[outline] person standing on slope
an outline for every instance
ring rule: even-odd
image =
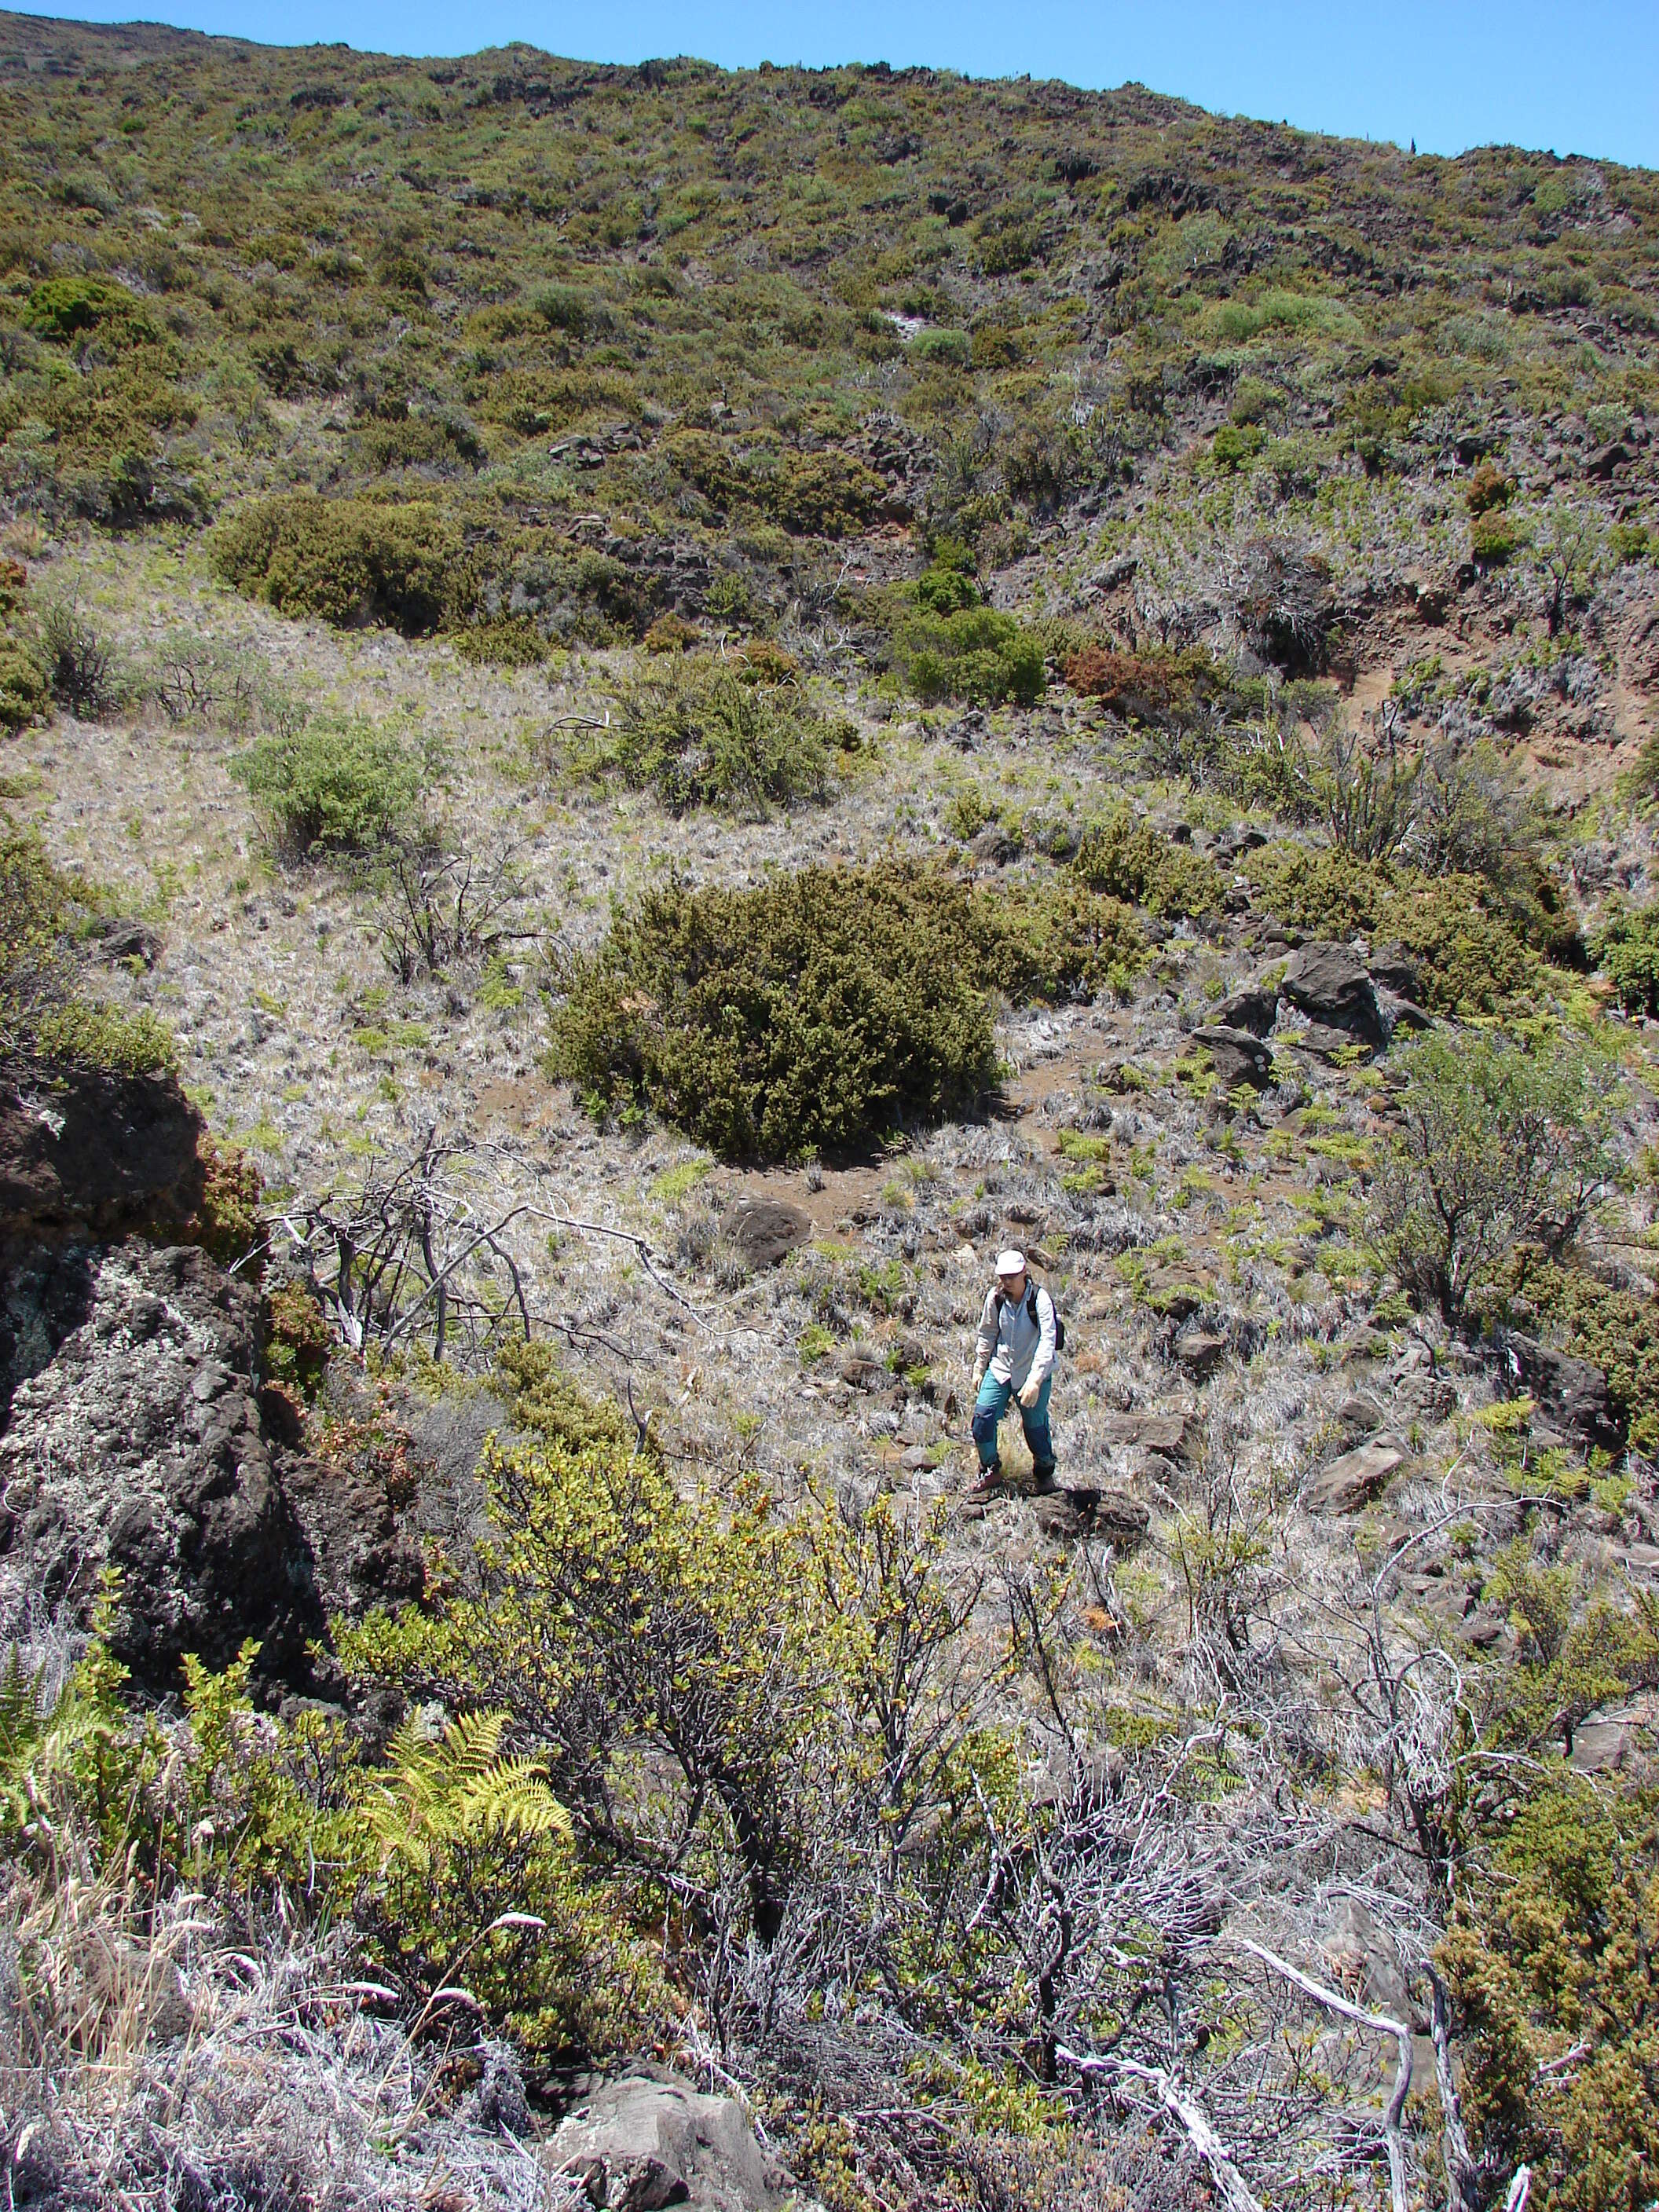
[[[971,1425],[984,1485],[994,1484],[1001,1474],[997,1441],[999,1426],[1012,1397],[1017,1397],[1025,1440],[1033,1457],[1035,1480],[1039,1489],[1051,1486],[1054,1473],[1054,1455],[1048,1421],[1048,1407],[1059,1334],[1055,1310],[1048,1291],[1030,1282],[1024,1254],[1012,1249],[998,1255],[995,1285],[988,1294],[976,1338],[974,1382],[976,1401]]]

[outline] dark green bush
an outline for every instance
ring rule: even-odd
[[[1406,1085],[1400,1097],[1400,1132],[1378,1162],[1370,1193],[1370,1231],[1376,1248],[1407,1291],[1419,1304],[1435,1304],[1450,1325],[1494,1292],[1501,1298],[1507,1271],[1523,1246],[1559,1260],[1606,1188],[1617,1164],[1612,1128],[1618,1090],[1604,1059],[1565,1042],[1530,1050],[1494,1033],[1455,1034],[1442,1028],[1395,1052]]]
[[[34,833],[0,827],[0,1055],[10,1060],[110,1068],[131,1074],[172,1066],[174,1054],[170,1035],[153,1016],[127,1017],[88,998],[83,990],[77,948],[88,926],[104,902],[100,890],[55,867]]]
[[[1009,615],[988,606],[958,544],[945,544],[930,568],[911,584],[889,586],[871,595],[866,605],[887,635],[891,656],[915,696],[929,703],[949,699],[989,706],[1010,700],[1028,706],[1041,696],[1045,683],[1045,658],[1042,637]]]
[[[1193,915],[1219,911],[1226,885],[1214,863],[1142,822],[1126,803],[1085,827],[1073,866],[1091,889],[1161,915]]]
[[[1092,999],[1105,987],[1127,988],[1146,960],[1147,945],[1130,909],[1119,901],[1061,876],[1036,882],[1012,881],[975,890],[974,912],[981,976],[1017,1004],[1035,1000],[1050,1003]]]
[[[232,761],[231,772],[244,784],[267,821],[278,850],[296,860],[315,852],[341,854],[371,852],[417,830],[425,795],[441,764],[429,748],[420,747],[393,730],[380,728],[360,719],[313,721],[294,734],[265,736]]]
[[[360,499],[328,500],[302,492],[254,501],[222,527],[214,550],[221,573],[234,587],[288,615],[318,617],[343,628],[379,622],[413,636],[429,633],[459,617],[456,567],[461,550],[460,533],[453,520],[431,504],[384,505]]]
[[[1462,2101],[1474,2148],[1486,2172],[1505,2174],[1526,2161],[1553,2212],[1620,2212],[1651,2202],[1659,2188],[1659,2105],[1653,2095],[1656,1955],[1659,1955],[1659,1844],[1651,1791],[1613,1778],[1583,1780],[1558,1765],[1543,1771],[1535,1796],[1491,1836],[1488,1848],[1467,1853],[1442,1961],[1466,2027]]]
[[[1629,1419],[1631,1446],[1649,1458],[1659,1455],[1659,1301],[1608,1286],[1578,1267],[1551,1266],[1528,1272],[1525,1285],[1528,1299],[1539,1314],[1546,1332],[1555,1335],[1571,1355],[1590,1361],[1605,1374],[1612,1396]]]
[[[1640,908],[1616,907],[1607,917],[1593,944],[1595,960],[1613,985],[1620,1005],[1626,1012],[1659,1015],[1659,903]]]
[[[1250,866],[1260,911],[1313,938],[1346,939],[1358,935],[1398,942],[1409,951],[1420,970],[1423,1001],[1430,1011],[1456,1014],[1492,1013],[1536,980],[1539,963],[1507,916],[1490,911],[1492,893],[1480,878],[1459,873],[1432,877],[1406,867],[1360,860],[1346,854],[1283,844],[1254,856]]]
[[[772,1159],[865,1146],[902,1122],[933,1122],[971,1110],[998,1079],[991,1018],[981,982],[980,929],[968,889],[939,872],[890,863],[864,869],[811,868],[744,891],[657,889],[616,921],[602,948],[572,963],[553,1024],[550,1068],[607,1106],[649,1107],[724,1158]]]
[[[51,699],[50,689],[33,654],[13,637],[0,637],[0,730],[11,736],[41,717]]]
[[[787,454],[775,471],[755,478],[758,502],[787,530],[799,534],[836,539],[866,526],[885,495],[882,479],[855,459],[830,447],[819,453]]]
[[[35,289],[23,307],[21,319],[27,328],[52,342],[68,344],[75,338],[110,325],[122,325],[130,336],[152,335],[137,296],[125,287],[110,280],[79,275],[51,277]]]

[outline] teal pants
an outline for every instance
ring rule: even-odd
[[[972,1432],[981,1467],[988,1469],[998,1460],[997,1432],[1014,1392],[1011,1383],[999,1381],[988,1372],[981,1382],[972,1420]],[[1053,1469],[1054,1456],[1048,1421],[1048,1409],[1053,1376],[1045,1377],[1034,1407],[1019,1407],[1024,1438],[1038,1473]]]

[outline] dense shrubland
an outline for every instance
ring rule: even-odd
[[[1261,1540],[1261,1501],[1211,1489],[1182,1522],[1196,1673],[1176,1705],[1089,1661],[1088,1618],[1139,1635],[1106,1557],[1050,1573],[1003,1568],[1000,1584],[946,1554],[944,1521],[899,1499],[780,1507],[753,1474],[690,1492],[613,1408],[588,1402],[534,1346],[500,1381],[520,1428],[488,1456],[492,1524],[477,1585],[345,1634],[340,1650],[362,1692],[389,1687],[409,1716],[380,1738],[318,1709],[274,1720],[253,1708],[246,1658],[216,1678],[192,1664],[177,1717],[137,1705],[99,1639],[63,1681],[12,1662],[0,1689],[0,1817],[26,1911],[66,1882],[117,1886],[111,1935],[135,1953],[164,1941],[176,1897],[213,1916],[222,1942],[255,1943],[276,1910],[300,1940],[338,1924],[348,1974],[437,2028],[459,2008],[512,2034],[526,2063],[625,2051],[698,2016],[726,2057],[799,2112],[812,2080],[862,2116],[853,2132],[797,2118],[787,2146],[830,2204],[855,2201],[857,2161],[969,2203],[982,2160],[1084,2154],[1103,2113],[1176,2065],[1277,2202],[1334,2088],[1282,2063],[1297,1993],[1221,1933],[1220,1888],[1253,1897],[1272,1856],[1343,1832],[1324,1784],[1338,1737],[1370,1758],[1376,1820],[1401,1822],[1449,1931],[1412,1969],[1427,2007],[1433,1967],[1457,2008],[1468,2188],[1483,2198],[1525,2159],[1553,2201],[1603,2209],[1639,2199],[1656,2173],[1644,2093],[1655,1877],[1651,1808],[1639,1789],[1586,1786],[1563,1762],[1574,1718],[1651,1677],[1657,1646],[1651,1608],[1615,1613],[1516,1541],[1493,1577],[1524,1629],[1518,1656],[1447,1674],[1377,1629],[1338,1712],[1284,1708],[1272,1611],[1284,1564]],[[118,1990],[77,2001],[66,1980],[72,1942],[37,1916],[25,1937],[24,1971],[53,1972],[3,2061],[91,2069],[121,2033]],[[1407,2156],[1432,2186],[1439,2117],[1421,2104],[1407,2120]],[[1206,1663],[1225,1669],[1238,1718],[1218,1730],[1201,1685]],[[1188,2005],[1228,2026],[1193,2046],[1180,2021]]]

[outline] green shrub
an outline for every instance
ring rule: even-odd
[[[419,747],[398,732],[356,718],[315,720],[292,735],[264,737],[232,760],[231,771],[243,784],[266,819],[279,851],[301,860],[314,851],[340,854],[371,852],[417,830],[424,796],[442,763],[430,747]]]
[[[1216,866],[1190,848],[1161,834],[1138,817],[1126,802],[1085,827],[1072,866],[1091,889],[1163,916],[1212,914],[1220,909],[1225,885]]]
[[[1524,533],[1504,509],[1494,508],[1477,514],[1472,520],[1469,537],[1471,558],[1482,568],[1491,568],[1506,565],[1524,541]]]
[[[221,528],[213,550],[222,574],[235,588],[287,615],[316,617],[343,628],[376,622],[418,636],[458,619],[465,611],[456,580],[461,540],[456,524],[435,506],[416,503],[397,507],[357,499],[327,500],[303,492],[252,502]]]
[[[1041,696],[1045,683],[1044,655],[1040,640],[1011,616],[986,605],[972,578],[955,568],[936,566],[888,601],[886,611],[896,659],[915,696],[928,703],[951,699],[987,706],[1007,701],[1030,706]]]
[[[1346,854],[1283,844],[1251,857],[1259,909],[1311,937],[1345,940],[1358,935],[1400,943],[1408,950],[1420,970],[1423,1001],[1430,1011],[1466,1014],[1495,1012],[1537,978],[1537,962],[1507,918],[1486,911],[1491,890],[1477,878],[1454,874],[1434,878],[1410,869],[1359,860]]]
[[[51,277],[36,288],[22,308],[21,319],[25,326],[52,343],[64,343],[110,325],[121,326],[129,337],[153,336],[137,296],[125,287],[110,280],[79,275]]]
[[[106,1068],[125,1073],[149,1073],[173,1066],[175,1054],[171,1036],[160,1022],[148,1013],[131,1018],[86,997],[76,950],[89,922],[105,903],[101,893],[56,868],[35,833],[0,827],[0,1052],[21,1060]]]
[[[550,1067],[598,1103],[650,1107],[721,1158],[778,1159],[862,1146],[902,1122],[934,1122],[969,1110],[995,1085],[997,1068],[972,902],[965,887],[934,871],[886,864],[866,869],[811,868],[745,891],[655,890],[616,921],[601,949],[571,963],[564,1002],[554,1017]]]
[[[11,636],[0,635],[0,730],[11,736],[44,715],[51,702],[51,690],[33,653]]]
[[[1648,559],[1652,553],[1654,543],[1652,534],[1645,526],[1638,522],[1620,522],[1613,525],[1609,533],[1609,548],[1615,562],[1620,564],[1634,563]]]
[[[1147,946],[1133,914],[1121,901],[1063,877],[1038,882],[1012,881],[975,889],[974,912],[981,976],[1017,1004],[1036,1000],[1052,1004],[1093,998],[1104,988],[1126,988],[1147,959]]]
[[[1217,431],[1213,438],[1212,450],[1215,466],[1223,471],[1236,471],[1259,454],[1266,442],[1264,434],[1255,426],[1226,422]]]
[[[951,836],[966,844],[998,817],[999,808],[978,786],[968,786],[954,793],[943,807],[942,823]]]
[[[1532,1245],[1551,1258],[1559,1255],[1603,1192],[1616,1167],[1611,1130],[1617,1089],[1602,1061],[1565,1044],[1529,1051],[1496,1035],[1425,1036],[1396,1055],[1406,1081],[1400,1100],[1401,1132],[1380,1162],[1371,1194],[1371,1233],[1381,1258],[1419,1304],[1434,1304],[1449,1324],[1461,1322],[1470,1304],[1498,1285],[1520,1249]]]
[[[538,666],[549,658],[550,641],[534,623],[522,617],[501,617],[463,629],[454,635],[454,648],[463,659],[476,665],[505,667]]]
[[[1606,918],[1593,944],[1595,959],[1613,985],[1620,1005],[1626,1012],[1659,1015],[1659,902],[1640,908],[1615,907]]]
[[[767,681],[764,659],[718,661],[690,655],[659,663],[623,690],[611,731],[596,740],[587,757],[591,768],[618,773],[633,788],[652,788],[677,815],[702,805],[748,813],[763,813],[769,803],[790,804],[824,796],[835,751],[857,740],[854,725],[830,721],[815,709],[795,683]]]
[[[1548,1266],[1527,1272],[1525,1293],[1547,1330],[1556,1335],[1571,1355],[1590,1361],[1605,1374],[1613,1397],[1629,1420],[1632,1449],[1650,1458],[1659,1456],[1659,1301],[1607,1285],[1581,1269],[1565,1266]]]
[[[1542,2201],[1562,2212],[1626,2212],[1659,2195],[1659,2105],[1653,2094],[1659,2000],[1659,1850],[1651,1790],[1577,1780],[1556,1768],[1484,1850],[1466,1854],[1442,1961],[1465,2025],[1461,2100],[1473,2148],[1485,2171],[1504,2174],[1527,2162]]]
[[[758,501],[784,528],[797,534],[838,538],[866,526],[886,494],[884,481],[861,462],[832,447],[814,453],[788,453],[775,470],[754,478]]]

